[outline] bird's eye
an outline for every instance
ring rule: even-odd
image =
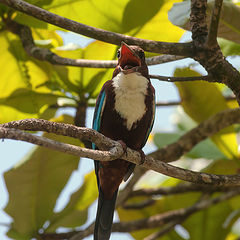
[[[139,51],[139,53],[138,53],[140,58],[142,59],[146,56],[145,55],[143,51]]]
[[[117,53],[117,58],[120,58],[120,50],[118,50]]]

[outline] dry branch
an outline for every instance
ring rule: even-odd
[[[23,140],[53,149],[83,157],[87,157],[96,160],[107,161],[119,158],[141,165],[142,159],[139,153],[131,149],[127,148],[126,154],[123,155],[123,149],[119,143],[103,136],[103,135],[91,129],[77,127],[67,124],[51,122],[45,120],[33,119],[28,120],[22,120],[1,125],[0,130],[0,138],[7,138]],[[236,123],[240,123],[240,109],[231,109],[219,113],[204,122],[184,135],[177,141],[153,153],[146,157],[145,161],[142,165],[145,168],[150,169],[168,176],[191,182],[198,184],[206,184],[218,186],[240,186],[240,175],[217,175],[204,173],[200,173],[180,168],[164,163],[164,161],[175,161],[185,153],[193,148],[199,142],[216,133],[221,129]],[[100,150],[93,150],[62,143],[54,142],[53,140],[47,139],[17,130],[11,129],[7,129],[10,127],[24,130],[41,131],[45,131],[86,140],[93,142],[98,146]]]

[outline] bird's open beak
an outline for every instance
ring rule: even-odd
[[[131,47],[126,44],[127,43],[122,42],[121,45],[120,53],[119,64],[120,67],[123,72],[126,73],[136,72],[138,67],[141,66],[141,60],[134,52],[131,48]]]

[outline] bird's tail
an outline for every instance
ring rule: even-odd
[[[94,234],[94,240],[107,240],[110,238],[114,212],[118,189],[116,190],[111,199],[104,199],[104,197],[103,193],[101,189],[99,189],[99,193],[98,204],[97,214],[95,223]]]

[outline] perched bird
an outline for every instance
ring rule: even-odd
[[[150,81],[147,66],[145,62],[145,55],[143,50],[137,46],[129,46],[122,41],[121,47],[118,51],[118,64],[114,70],[112,80],[106,82],[103,86],[98,97],[95,109],[93,124],[93,129],[114,140],[119,141],[124,148],[128,147],[141,152],[142,159],[145,156],[142,149],[146,142],[153,126],[155,109],[155,91]],[[122,180],[129,177],[134,168],[134,164],[118,158],[117,160],[105,162],[95,161],[95,170],[99,192],[98,206],[94,234],[94,240],[108,240],[110,237],[114,211],[118,188]],[[93,149],[97,148],[93,143]]]

